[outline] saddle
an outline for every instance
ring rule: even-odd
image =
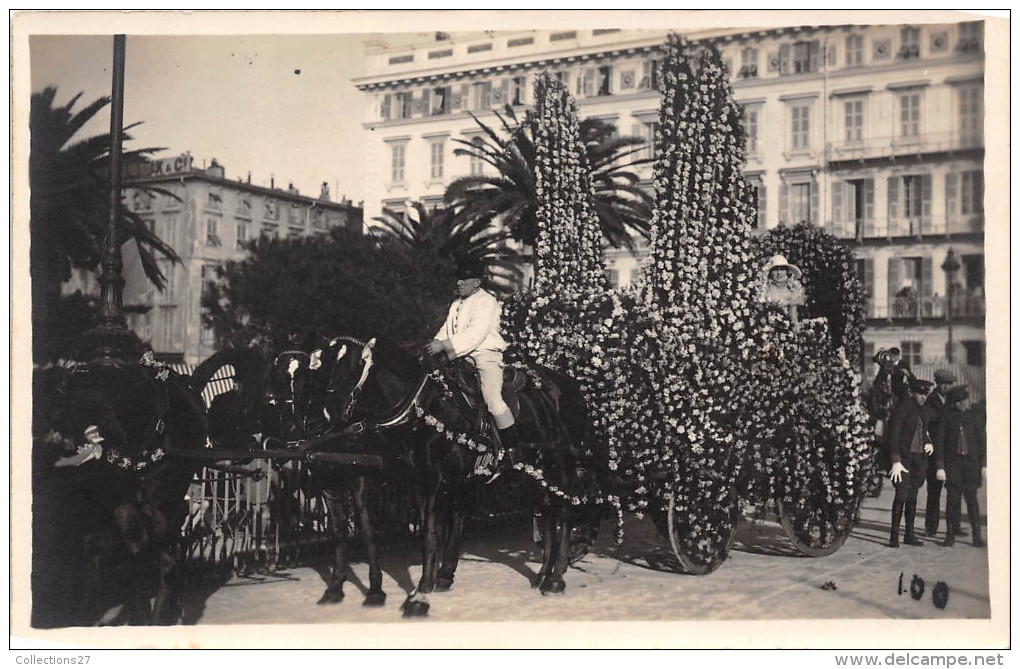
[[[481,393],[480,379],[475,365],[468,357],[455,360],[448,368],[453,381],[470,408],[475,409],[479,413],[478,428],[484,426],[489,420],[488,411]],[[516,420],[520,411],[520,402],[519,393],[525,386],[527,382],[527,375],[515,367],[507,366],[503,371],[502,397]]]

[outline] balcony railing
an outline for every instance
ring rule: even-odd
[[[859,141],[827,142],[825,156],[827,161],[863,160],[924,153],[934,153],[983,148],[983,135],[979,132],[965,133],[953,132],[927,133],[913,137],[891,136],[877,137],[869,137]]]
[[[825,226],[827,231],[837,238],[862,240],[871,239],[884,239],[898,237],[920,237],[934,235],[945,235],[982,233],[984,228],[984,219],[983,214],[943,217],[919,217],[892,219],[881,219],[838,221],[827,221]]]
[[[939,295],[920,297],[896,297],[889,303],[876,305],[871,297],[866,300],[865,309],[867,319],[946,319],[947,305],[951,308],[953,318],[983,317],[985,313],[985,301],[983,293],[980,289],[957,292],[950,301]]]

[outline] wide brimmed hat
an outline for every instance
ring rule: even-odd
[[[477,278],[484,278],[486,271],[486,266],[484,262],[474,259],[463,259],[457,263],[455,274],[455,278],[459,280]]]
[[[921,394],[928,394],[932,389],[934,384],[929,381],[914,378],[909,381],[909,392]]]
[[[969,391],[967,387],[960,385],[949,390],[946,396],[946,401],[951,404],[954,403],[967,400],[969,397]]]
[[[953,371],[946,369],[940,369],[935,371],[934,378],[935,383],[946,383],[951,384],[956,383],[957,377]]]
[[[772,270],[781,267],[786,267],[795,279],[800,279],[802,275],[801,270],[795,265],[789,263],[783,255],[776,254],[771,258],[765,268],[764,272],[766,277],[770,274]]]

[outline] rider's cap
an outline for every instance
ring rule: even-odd
[[[928,394],[931,390],[933,386],[932,382],[916,378],[910,380],[909,387],[910,392],[921,394]]]
[[[479,260],[471,259],[463,259],[457,265],[455,275],[458,280],[464,279],[483,278],[485,274],[486,268],[485,264]]]
[[[947,383],[952,384],[957,381],[957,377],[951,370],[943,369],[935,370],[934,377],[935,383]]]

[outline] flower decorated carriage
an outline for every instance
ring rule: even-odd
[[[538,365],[563,371],[579,381],[587,401],[595,440],[602,455],[601,481],[617,516],[622,537],[622,509],[650,514],[669,541],[683,571],[705,575],[721,565],[731,548],[737,523],[747,511],[761,518],[774,511],[788,537],[801,552],[815,557],[830,554],[845,542],[855,518],[873,445],[859,394],[860,378],[850,361],[860,355],[861,295],[849,252],[810,232],[787,233],[784,228],[758,241],[750,233],[756,214],[753,192],[742,174],[744,129],[718,54],[711,48],[692,56],[679,38],[670,37],[662,67],[663,94],[654,170],[655,209],[650,240],[650,261],[639,284],[621,290],[608,285],[604,272],[601,241],[584,154],[578,139],[575,102],[554,77],[541,76],[537,83],[533,129],[538,157],[536,184],[539,197],[534,289],[507,304],[512,360],[525,367]],[[763,302],[759,280],[766,257],[781,252],[804,265],[809,319],[796,324],[785,310]],[[583,525],[575,530],[582,555],[592,531]]]

